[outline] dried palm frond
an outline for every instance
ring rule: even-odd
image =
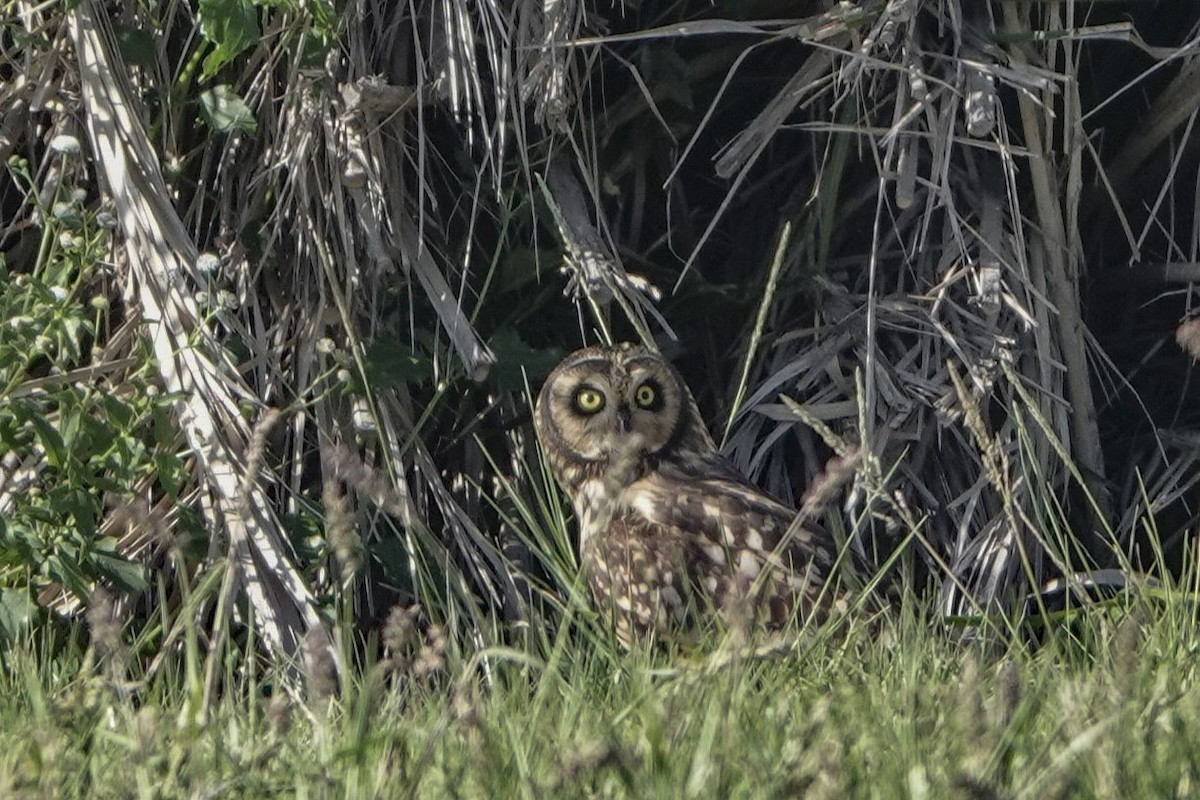
[[[247,461],[251,433],[237,406],[239,401],[252,396],[228,358],[202,325],[193,292],[203,281],[196,273],[198,252],[174,208],[140,120],[132,112],[132,95],[124,79],[122,63],[116,58],[116,44],[104,12],[89,0],[73,10],[69,22],[76,50],[92,148],[104,167],[106,187],[114,198],[127,249],[128,262],[139,299],[138,310],[152,340],[164,384],[180,397],[178,409],[182,428],[199,466],[207,494],[201,504],[216,542],[226,541],[235,583],[249,595],[265,639],[287,659],[295,657],[307,632],[321,635],[329,647],[328,633],[313,604],[312,596],[294,567],[277,515],[263,488],[272,478],[262,465],[252,472]]]

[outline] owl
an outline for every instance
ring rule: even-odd
[[[646,638],[668,638],[688,627],[700,616],[716,613],[730,621],[777,629],[793,616],[822,620],[836,599],[826,588],[837,550],[828,534],[813,526],[792,526],[798,514],[746,481],[718,452],[692,395],[676,370],[657,353],[635,344],[583,348],[564,359],[546,378],[535,407],[535,427],[555,478],[572,503],[579,526],[582,569],[599,611],[612,619],[619,639],[627,645]]]

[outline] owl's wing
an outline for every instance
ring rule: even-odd
[[[695,473],[675,475],[664,469],[637,481],[625,491],[624,506],[634,509],[649,522],[701,535],[710,541],[732,547],[747,547],[753,551],[770,552],[778,548],[785,533],[790,535],[784,547],[804,550],[808,558],[828,567],[833,566],[835,546],[830,535],[814,522],[807,523],[798,530],[788,531],[798,512],[776,500],[740,476],[730,468],[728,472],[701,474]]]
[[[649,529],[665,531],[683,543],[690,576],[721,606],[741,596],[765,605],[771,622],[782,623],[799,602],[806,612],[828,604],[824,587],[832,572],[836,549],[830,536],[815,524],[792,528],[797,512],[777,502],[733,473],[675,479],[659,471],[636,482],[624,492],[624,504],[629,513],[647,522]]]

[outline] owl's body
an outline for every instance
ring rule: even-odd
[[[778,628],[794,615],[806,618],[823,616],[833,599],[824,588],[834,561],[834,546],[826,533],[812,527],[791,526],[797,514],[744,480],[718,453],[691,394],[676,371],[656,353],[637,345],[586,348],[567,357],[546,379],[535,410],[536,427],[557,481],[570,497],[580,526],[582,566],[600,611],[611,616],[622,642],[680,629],[708,612]]]

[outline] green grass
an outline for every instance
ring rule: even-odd
[[[1196,677],[1198,633],[1191,599],[1175,594],[1172,599],[1088,611],[1045,633],[1041,644],[960,643],[914,613],[756,657],[740,657],[728,643],[688,654],[616,654],[567,634],[540,659],[502,648],[454,658],[426,679],[387,663],[362,670],[334,698],[301,702],[268,693],[272,679],[239,677],[233,668],[206,718],[183,670],[163,669],[147,684],[121,682],[104,659],[39,658],[29,648],[11,653],[0,691],[0,797],[797,797],[1160,797],[1192,795],[1200,775],[1200,699]]]

